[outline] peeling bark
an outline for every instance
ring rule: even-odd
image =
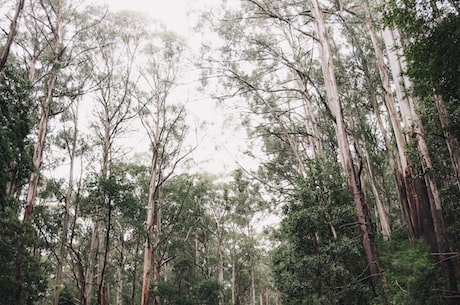
[[[336,131],[340,155],[343,168],[347,176],[348,186],[356,208],[358,220],[358,224],[362,237],[362,243],[368,267],[370,282],[374,288],[378,284],[380,276],[380,266],[374,239],[368,203],[365,201],[359,180],[356,174],[351,153],[342,110],[342,106],[335,77],[334,67],[332,54],[330,49],[328,33],[325,24],[323,13],[319,5],[318,0],[314,0],[312,12],[317,26],[317,33],[321,48],[320,52],[323,75],[329,104],[336,121]]]

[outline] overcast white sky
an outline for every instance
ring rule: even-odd
[[[181,34],[187,34],[192,24],[188,17],[188,12],[192,10],[219,4],[221,0],[168,0],[164,1],[156,0],[96,0],[96,2],[107,4],[112,10],[129,10],[140,11],[148,14],[155,19],[161,20],[170,29]]]
[[[247,149],[246,136],[244,128],[229,122],[228,116],[230,111],[233,117],[237,118],[239,115],[237,111],[229,109],[223,109],[215,105],[214,101],[206,100],[191,87],[180,89],[187,93],[185,99],[189,99],[189,120],[191,124],[206,123],[207,129],[199,131],[198,138],[203,140],[193,156],[200,164],[195,170],[223,174],[227,174],[237,166],[236,160],[247,168],[254,168],[253,160],[244,157],[242,152]],[[188,39],[193,37],[191,28],[195,25],[189,12],[221,5],[222,0],[168,0],[164,1],[154,0],[93,0],[92,2],[108,5],[112,11],[125,10],[141,11],[162,22],[170,29]],[[135,146],[144,146],[141,138]],[[189,40],[189,45],[194,43]],[[192,130],[196,126],[190,126]]]

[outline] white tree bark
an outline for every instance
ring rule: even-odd
[[[73,194],[74,182],[74,165],[76,156],[78,133],[78,104],[76,109],[71,109],[73,118],[73,131],[71,139],[68,139],[66,145],[68,150],[70,163],[69,170],[68,184],[65,196],[65,201],[64,214],[62,220],[62,228],[59,248],[59,252],[57,260],[57,269],[55,279],[55,283],[53,291],[53,296],[52,305],[58,305],[59,301],[60,293],[62,289],[62,282],[63,268],[68,240],[68,233],[70,212],[70,208]]]
[[[370,217],[367,203],[364,198],[354,166],[345,125],[341,102],[335,76],[333,58],[329,43],[329,39],[322,11],[317,0],[313,0],[313,6],[312,13],[316,23],[318,39],[320,43],[320,50],[321,62],[323,74],[329,106],[336,120],[336,131],[340,155],[343,168],[347,176],[348,184],[357,212],[359,226],[362,236],[362,242],[368,267],[371,282],[375,288],[380,276],[380,266],[375,244],[373,240],[372,224],[370,222]]]
[[[46,139],[49,119],[51,114],[50,104],[51,98],[52,100],[59,69],[59,64],[61,59],[62,29],[63,16],[62,15],[62,3],[59,2],[56,7],[55,11],[55,20],[53,24],[49,24],[49,27],[53,35],[53,39],[51,43],[51,47],[53,51],[53,55],[50,74],[47,83],[47,90],[45,96],[41,102],[41,108],[40,121],[38,127],[38,135],[34,150],[32,162],[34,169],[30,175],[24,213],[24,221],[30,221],[33,216],[33,209],[35,204],[39,179]],[[35,73],[31,71],[29,72],[30,77],[34,77]],[[48,16],[49,20],[53,20],[51,16]],[[42,2],[43,9],[46,5]],[[30,66],[34,69],[34,65]]]

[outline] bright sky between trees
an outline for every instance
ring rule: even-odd
[[[249,169],[254,167],[254,160],[247,160],[243,153],[247,150],[246,133],[244,127],[238,126],[238,109],[223,109],[207,98],[196,91],[192,83],[179,89],[183,97],[177,97],[187,101],[189,113],[189,125],[192,130],[204,123],[206,127],[195,135],[189,137],[195,137],[200,142],[199,146],[193,154],[193,158],[200,164],[196,169],[223,174],[241,165]],[[91,0],[95,3],[107,5],[110,10],[115,11],[129,10],[142,12],[154,19],[160,21],[169,29],[179,34],[185,38],[189,47],[193,48],[200,44],[198,36],[193,34],[193,28],[200,11],[218,7],[222,4],[222,0],[169,0],[165,1],[153,0]],[[142,139],[137,139],[136,147],[143,147]]]
[[[165,1],[155,0],[128,0],[130,1],[122,0],[99,0],[97,1],[108,5],[110,9],[117,11],[118,10],[128,10],[139,11],[148,14],[153,18],[161,21],[170,29],[178,33],[183,35],[188,33],[192,25],[187,13],[193,10],[203,7],[207,7],[213,5],[217,5],[221,1],[215,0],[169,0]]]

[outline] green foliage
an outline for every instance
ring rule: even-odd
[[[184,291],[179,289],[176,285],[169,283],[162,283],[158,285],[157,289],[152,296],[159,295],[164,304],[179,305],[192,305],[196,304],[209,305],[219,305],[219,293],[222,288],[220,284],[214,279],[204,279],[197,282],[190,290]]]
[[[458,60],[458,55],[460,51],[460,17],[458,7],[455,9],[449,1],[416,1],[405,0],[403,1],[391,1],[385,18],[387,25],[395,26],[401,31],[404,39],[403,43],[405,47],[404,51],[408,62],[408,69],[407,73],[413,81],[415,93],[422,98],[431,97],[432,102],[434,93],[442,96],[446,104],[452,122],[448,127],[450,132],[460,139],[460,110],[459,106],[460,96],[460,84],[458,80],[460,76],[460,64]]]
[[[152,298],[158,295],[163,302],[167,304],[176,305],[190,305],[194,304],[192,300],[189,295],[185,294],[181,294],[177,288],[175,286],[168,283],[160,283],[156,289],[152,294]]]
[[[35,257],[29,248],[23,246],[27,244],[31,247],[37,246],[37,238],[35,232],[30,223],[24,223],[18,219],[18,206],[16,202],[7,207],[0,207],[0,230],[1,234],[0,241],[0,260],[2,263],[2,268],[0,268],[0,305],[23,304],[32,304],[42,297],[47,285],[45,269],[46,265],[40,262],[40,258]]]
[[[14,62],[10,61],[0,73],[0,160],[0,199],[6,196],[6,188],[7,182],[13,182],[17,185],[21,185],[30,171],[31,165],[31,150],[29,141],[27,137],[30,133],[33,123],[33,114],[32,103],[30,97],[30,84],[27,78],[27,73],[23,70]],[[6,203],[2,199],[1,206]]]
[[[76,294],[69,286],[65,286],[62,291],[61,291],[58,305],[76,305]]]
[[[19,220],[20,203],[12,196],[15,194],[8,194],[7,183],[12,183],[16,188],[13,192],[18,191],[25,182],[31,168],[31,146],[27,137],[30,133],[33,123],[32,106],[30,96],[30,85],[27,78],[27,73],[18,66],[11,56],[8,63],[0,73],[0,193],[0,261],[3,265],[0,269],[0,304],[32,304],[42,296],[46,288],[46,265],[41,262],[39,257],[34,256],[31,250],[39,245],[36,232],[31,223],[25,223]]]
[[[273,268],[276,284],[282,295],[284,304],[367,304],[369,292],[363,277],[365,269],[364,261],[361,250],[359,233],[355,225],[355,212],[344,181],[339,164],[322,159],[316,159],[308,162],[308,176],[300,180],[298,190],[286,208],[285,213],[286,217],[283,221],[279,234],[280,244],[273,253]]]
[[[195,298],[197,302],[194,304],[213,305],[219,305],[219,292],[222,288],[218,281],[214,279],[204,279],[197,284],[194,289]]]
[[[423,0],[417,1],[404,0],[400,1],[389,1],[388,10],[385,17],[387,25],[398,29],[402,37],[402,43],[408,66],[407,73],[414,85],[413,92],[418,98],[416,106],[423,123],[425,137],[430,149],[433,166],[431,174],[435,177],[442,198],[444,217],[451,244],[454,249],[458,249],[457,237],[460,231],[459,207],[458,203],[459,193],[456,177],[451,165],[450,155],[446,145],[446,131],[456,141],[460,141],[460,75],[460,62],[458,58],[460,51],[460,9],[458,1],[435,1]],[[446,128],[440,128],[441,124],[439,109],[435,103],[437,97],[442,97],[448,119]],[[408,148],[412,160],[418,164],[418,175],[420,179],[424,179],[425,172],[420,170],[422,162],[415,149]],[[414,148],[416,143],[411,143]]]
[[[429,250],[426,244],[423,240],[416,241],[415,245],[411,245],[406,239],[401,239],[395,236],[391,241],[382,242],[379,248],[380,258],[387,284],[385,293],[386,299],[389,304],[400,305],[431,305],[444,304],[440,296],[435,292],[441,285],[439,270],[435,268],[432,259],[428,256]],[[380,304],[383,302],[380,298],[376,298],[375,304]]]

